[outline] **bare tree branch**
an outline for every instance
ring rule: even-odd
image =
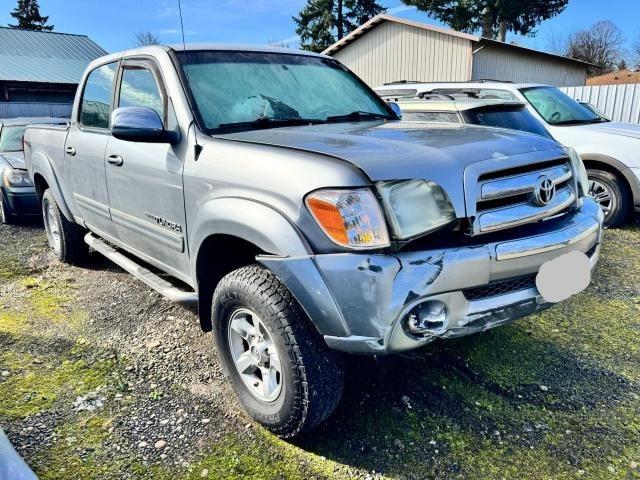
[[[620,28],[610,21],[599,21],[593,25],[588,29],[578,31],[570,36],[567,47],[566,55],[570,57],[588,62],[598,66],[591,69],[591,74],[603,74],[615,71],[625,56],[625,38]]]
[[[153,45],[160,45],[161,41],[158,35],[154,33],[149,31],[139,32],[134,36],[133,45],[136,47],[148,46]]]

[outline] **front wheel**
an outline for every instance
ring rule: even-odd
[[[610,227],[615,227],[621,225],[628,218],[630,210],[630,195],[626,184],[618,177],[610,172],[594,169],[587,170],[589,182],[589,195],[599,204],[603,211],[604,215],[604,225]]]
[[[269,270],[257,265],[237,269],[223,278],[213,294],[212,307],[216,345],[224,371],[241,403],[251,417],[274,433],[282,437],[292,437],[316,427],[332,413],[341,397],[344,380],[344,360],[341,354],[328,348],[288,289]]]
[[[88,255],[88,246],[84,241],[84,236],[85,232],[83,228],[65,218],[60,209],[51,190],[47,189],[44,193],[42,199],[42,207],[43,221],[48,241],[52,249],[60,261],[65,263],[78,264],[85,260]]]

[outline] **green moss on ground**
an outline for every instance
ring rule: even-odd
[[[39,412],[49,409],[60,396],[64,396],[68,401],[73,401],[78,395],[82,395],[93,390],[107,382],[107,378],[113,366],[111,361],[102,361],[89,364],[83,359],[65,359],[61,361],[54,357],[45,357],[45,361],[40,360],[36,363],[31,355],[12,352],[7,352],[0,355],[0,369],[4,369],[10,373],[0,385],[0,417],[15,418],[24,418]]]
[[[38,475],[41,480],[65,480],[71,478],[75,480],[92,480],[98,478],[121,478],[126,463],[122,461],[115,461],[107,457],[104,444],[109,436],[109,429],[112,424],[112,418],[101,415],[84,413],[77,416],[74,420],[59,427],[56,432],[60,439],[42,453],[37,462],[43,466],[38,470]]]
[[[203,469],[208,471],[204,478],[219,480],[232,480],[244,478],[277,479],[283,478],[304,480],[309,479],[327,479],[336,478],[339,467],[331,462],[303,451],[266,433],[259,433],[254,440],[237,436],[229,436],[216,445],[206,454],[204,459],[193,465],[190,472],[179,478],[183,480],[196,480],[202,478]]]

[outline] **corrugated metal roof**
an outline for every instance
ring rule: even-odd
[[[508,49],[520,50],[523,54],[533,53],[556,58],[570,62],[592,65],[585,62],[575,59],[515,45],[501,42],[465,33],[439,27],[432,25],[393,16],[384,13],[377,15],[323,51],[322,54],[334,56],[337,52],[364,35],[382,23],[387,22],[412,26],[422,29],[441,33],[455,37],[463,38],[479,44],[486,43],[494,43]]]
[[[84,70],[91,61],[106,54],[106,51],[86,36],[60,33],[32,31],[0,27],[0,80],[52,83],[67,83],[74,84],[79,83]]]

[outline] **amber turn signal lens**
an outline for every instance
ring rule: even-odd
[[[308,205],[318,222],[324,229],[332,239],[341,244],[348,244],[348,239],[347,230],[339,210],[335,205],[320,199],[314,198],[310,198],[308,201]]]
[[[372,192],[366,189],[358,190],[323,190],[314,192],[306,198],[306,204],[315,219],[324,232],[331,240],[339,245],[357,249],[376,248],[384,247],[389,245],[389,239],[385,221],[379,205]]]

